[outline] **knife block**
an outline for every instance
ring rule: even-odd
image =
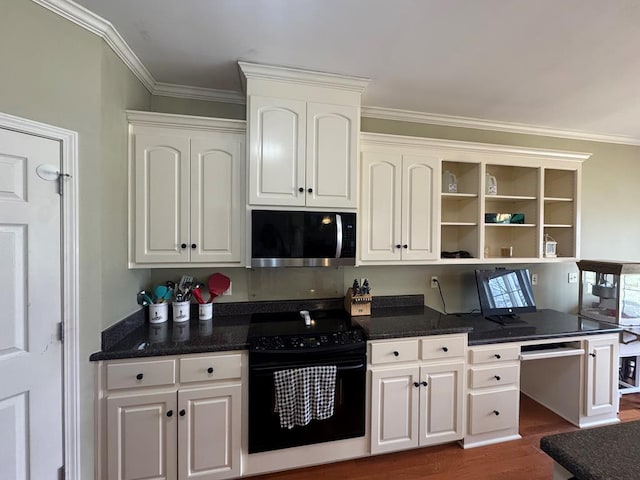
[[[349,288],[346,293],[344,299],[344,307],[346,311],[350,313],[351,316],[363,316],[371,314],[371,307],[372,297],[370,294],[362,295],[353,295],[353,292],[352,288]]]

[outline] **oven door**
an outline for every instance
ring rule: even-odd
[[[360,356],[321,362],[303,362],[283,365],[280,361],[250,365],[249,370],[249,454],[291,447],[364,436],[365,432],[365,402],[366,356]],[[332,417],[322,420],[312,420],[307,426],[296,426],[291,429],[280,427],[279,415],[275,410],[275,394],[274,373],[279,370],[312,366],[333,365],[337,366],[334,412]]]

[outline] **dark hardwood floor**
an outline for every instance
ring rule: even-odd
[[[455,443],[341,462],[332,464],[252,477],[257,480],[461,480],[550,480],[552,476],[552,460],[539,449],[539,440],[546,435],[577,430],[574,426],[525,396],[521,396],[520,434],[524,437],[520,440],[465,450]],[[640,420],[640,393],[622,396],[619,418],[623,421]]]

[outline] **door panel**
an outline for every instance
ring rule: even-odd
[[[363,157],[362,180],[362,204],[360,217],[361,225],[361,244],[360,255],[362,260],[401,260],[401,248],[395,248],[401,241],[401,231],[400,227],[401,217],[400,193],[401,183],[401,156],[396,154],[386,154],[374,152],[364,152]]]
[[[408,245],[403,249],[402,256],[403,260],[433,260],[439,258],[439,253],[436,243],[437,236],[436,234],[439,223],[437,216],[439,209],[436,204],[439,193],[436,180],[439,179],[439,159],[412,155],[403,155],[402,220],[403,229],[402,236],[403,245]]]
[[[59,142],[26,134],[0,129],[0,254],[0,304],[3,310],[0,319],[0,423],[0,478],[15,480],[38,480],[42,478],[55,478],[63,460],[62,344],[57,337],[57,327],[62,317],[61,288],[61,208],[57,181],[45,180],[36,173],[37,166],[46,165],[49,171],[60,171],[61,165]]]
[[[421,403],[422,409],[420,418],[421,424],[421,445],[437,444],[462,439],[463,435],[463,418],[462,414],[463,392],[462,380],[464,365],[461,363],[422,367],[421,380],[427,382],[426,388],[421,386]]]
[[[242,245],[244,241],[241,233],[242,209],[240,203],[242,197],[239,193],[242,189],[241,167],[244,160],[244,137],[216,134],[212,134],[206,139],[192,139],[191,147],[191,241],[197,245],[191,252],[191,262],[240,262],[242,257]]]
[[[591,340],[587,342],[588,355],[587,357],[586,390],[587,394],[586,403],[586,414],[589,416],[614,412],[617,407],[618,394],[617,387],[617,379],[613,373],[618,369],[613,366],[617,366],[618,359],[617,344],[609,339],[602,340]]]
[[[356,188],[356,170],[358,127],[358,107],[329,105],[309,102],[307,106],[307,141],[306,182],[307,188],[312,187],[312,193],[307,193],[306,200],[306,206],[323,207],[357,208]]]

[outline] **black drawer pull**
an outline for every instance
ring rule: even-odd
[[[426,387],[427,385],[428,387],[428,383],[426,381],[422,381],[421,384],[421,385]]]
[[[501,377],[497,375],[494,376],[497,381],[500,381],[501,379]]]
[[[301,187],[297,190],[301,193],[304,192],[304,188]]]
[[[414,382],[414,385],[416,388],[420,386],[420,383],[418,382]]]
[[[397,351],[393,351],[393,355],[396,357],[400,356],[399,355],[399,352]]]
[[[401,248],[401,245],[400,244],[396,244],[395,247],[397,248]]]
[[[181,416],[185,416],[186,412],[184,409],[182,409],[179,411],[179,415]]]
[[[441,349],[445,352],[448,352],[449,348],[448,350],[448,347],[444,346],[446,347],[444,347]]]
[[[209,367],[207,370],[208,375],[209,374],[212,374],[214,371],[213,367]]]
[[[501,359],[501,355],[499,354],[494,354],[495,358],[500,359]]]
[[[194,242],[192,245],[191,243],[191,248],[194,249],[196,249],[197,246]]]
[[[167,418],[168,417],[172,417],[173,416],[173,412],[172,410],[168,410],[166,413]]]
[[[500,414],[500,412],[496,410],[493,410],[493,413],[497,416],[501,415]]]
[[[142,374],[144,373],[140,373],[136,375],[136,379],[138,380],[142,380],[144,375]]]
[[[184,249],[188,246],[187,245],[186,243],[182,243],[181,246],[182,249]]]
[[[308,188],[308,193],[312,193],[313,191],[313,189],[312,188]]]
[[[590,356],[595,358],[596,356],[596,354],[595,353],[591,353],[589,354]]]

